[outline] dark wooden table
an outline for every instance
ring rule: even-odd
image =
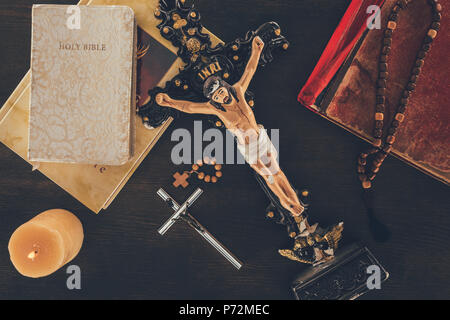
[[[164,187],[180,201],[193,190],[175,190],[171,185],[171,175],[180,168],[170,163],[170,152],[175,143],[170,141],[170,132],[179,126],[192,130],[194,116],[187,116],[174,122],[108,209],[96,216],[40,173],[31,171],[31,167],[5,146],[0,145],[0,299],[139,298],[144,299],[293,299],[289,285],[296,274],[304,269],[303,265],[281,258],[277,253],[278,248],[287,247],[290,243],[283,228],[265,220],[266,198],[246,165],[229,165],[224,168],[224,177],[218,184],[209,186],[191,211],[212,233],[246,263],[238,272],[186,225],[178,224],[162,238],[155,231],[171,212],[156,195],[157,188]],[[280,128],[281,165],[296,187],[308,186],[313,193],[312,219],[325,224],[345,221],[344,243],[362,239],[385,266],[392,276],[379,290],[370,292],[363,298],[382,299],[450,298],[450,200],[448,187],[398,160],[389,156],[376,180],[376,211],[394,234],[388,243],[376,243],[371,239],[354,169],[355,156],[365,144],[357,138],[310,112],[296,101],[297,92],[305,82],[349,3],[345,0],[198,0],[205,26],[224,40],[231,40],[267,21],[273,20],[280,23],[284,33],[291,42],[290,50],[265,69],[258,72],[251,86],[257,98],[256,118],[268,128]],[[73,211],[82,220],[85,230],[85,240],[82,250],[73,262],[82,268],[82,290],[67,290],[65,268],[46,278],[34,280],[20,276],[10,263],[7,246],[10,235],[18,226],[45,209],[61,207]],[[0,3],[0,36],[2,44],[0,51],[0,104],[5,101],[29,68],[31,0],[13,0]],[[76,1],[58,1],[67,5]]]

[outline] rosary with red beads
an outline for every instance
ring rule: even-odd
[[[386,86],[388,75],[387,69],[388,67],[387,59],[391,48],[392,34],[397,26],[398,13],[407,7],[409,0],[401,0],[396,3],[391,11],[384,34],[382,47],[379,60],[379,73],[377,82],[376,93],[375,121],[373,134],[374,140],[371,147],[359,155],[358,161],[357,172],[363,188],[367,190],[371,188],[373,180],[378,172],[381,165],[387,156],[391,151],[396,138],[396,133],[399,126],[404,120],[404,114],[410,95],[414,91],[418,77],[424,64],[424,59],[440,27],[441,13],[442,7],[437,0],[427,0],[432,9],[432,22],[419,51],[408,82],[403,91],[402,96],[384,142],[382,141],[384,121]],[[372,165],[368,166],[368,158],[370,157],[372,161]]]

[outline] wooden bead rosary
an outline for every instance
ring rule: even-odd
[[[427,0],[432,9],[432,22],[419,51],[408,82],[404,89],[395,115],[388,130],[384,143],[382,140],[385,115],[386,87],[388,75],[388,65],[387,60],[391,49],[392,35],[397,26],[398,13],[407,7],[409,0],[401,0],[396,3],[391,11],[384,34],[382,47],[379,59],[379,73],[377,82],[376,93],[375,121],[373,134],[374,140],[371,147],[360,154],[358,158],[357,173],[364,189],[370,189],[372,185],[371,181],[373,180],[378,172],[381,165],[387,156],[391,151],[396,138],[396,133],[399,126],[405,119],[404,113],[410,96],[416,86],[416,82],[424,64],[424,59],[440,27],[441,14],[442,8],[437,0]],[[368,167],[368,159],[369,155],[372,159],[372,166]]]
[[[221,170],[222,170],[222,164],[217,164],[214,158],[211,159],[206,157],[202,160],[197,160],[195,164],[192,164],[192,170],[188,171],[184,171],[181,175],[178,171],[173,175],[174,179],[173,186],[176,187],[183,186],[181,187],[186,188],[189,184],[186,180],[193,174],[197,174],[197,178],[207,183],[216,183],[221,178],[223,174]],[[205,172],[200,170],[204,164],[213,166],[214,170],[214,174],[208,174]]]

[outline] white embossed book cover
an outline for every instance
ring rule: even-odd
[[[133,154],[135,105],[136,25],[133,10],[126,6],[77,6],[55,5],[34,5],[32,12],[31,93],[30,108],[29,143],[28,156],[30,161],[117,165],[125,164]]]

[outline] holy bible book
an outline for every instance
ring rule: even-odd
[[[32,9],[31,82],[31,95],[29,121],[29,143],[28,156],[30,161],[49,162],[80,163],[104,165],[122,165],[133,156],[135,105],[136,26],[133,9],[125,6],[79,6],[57,5],[34,5]]]
[[[299,101],[318,114],[367,141],[372,141],[375,107],[375,90],[378,72],[378,60],[382,43],[383,34],[390,11],[397,1],[393,0],[365,0],[352,2],[328,44],[310,78],[300,92]],[[448,74],[450,63],[448,56],[450,49],[450,0],[441,0],[442,8],[441,26],[437,36],[424,60],[422,71],[417,81],[415,90],[410,97],[405,114],[405,119],[399,129],[391,154],[446,184],[450,184],[450,97],[448,93],[450,86],[450,78]],[[392,36],[392,45],[389,58],[385,117],[388,124],[394,115],[403,89],[406,84],[423,39],[428,30],[432,20],[432,11],[427,1],[412,1],[398,16],[397,27]],[[372,13],[367,13],[368,5],[381,5],[381,28],[367,29],[366,22]]]

